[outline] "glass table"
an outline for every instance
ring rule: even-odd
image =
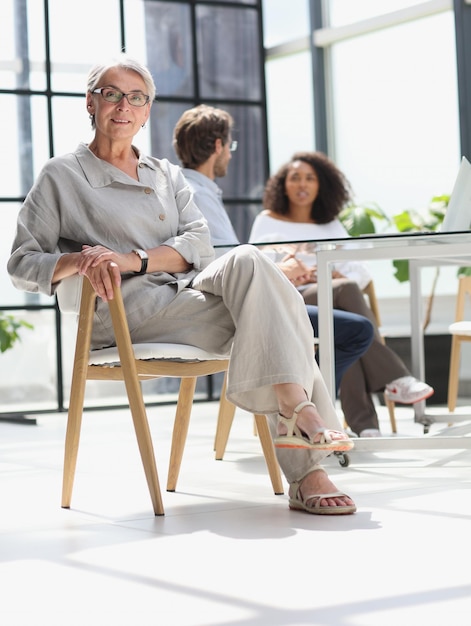
[[[425,378],[424,345],[422,325],[421,267],[445,264],[462,265],[471,265],[471,232],[439,232],[364,236],[356,238],[332,239],[314,242],[297,241],[260,244],[256,246],[273,257],[287,250],[296,252],[298,256],[315,254],[317,267],[319,322],[320,368],[332,399],[335,400],[334,352],[333,341],[332,264],[339,261],[398,260],[408,260],[410,277],[410,309],[412,374],[421,380]],[[395,436],[356,440],[356,449],[374,450],[394,448],[406,449],[429,448],[471,448],[471,437],[466,437],[471,431],[471,424],[445,429],[437,435],[405,438]],[[441,416],[427,414],[425,401],[414,405],[415,421],[425,425],[438,421],[450,423],[471,421],[471,407],[469,415],[459,416],[448,413]]]

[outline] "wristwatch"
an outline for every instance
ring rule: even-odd
[[[141,260],[141,266],[140,271],[134,272],[135,275],[142,275],[146,273],[148,264],[148,259],[149,259],[148,255],[145,250],[139,249],[133,249],[132,252],[133,252],[139,256]]]

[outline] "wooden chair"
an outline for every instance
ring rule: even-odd
[[[455,321],[449,327],[449,331],[452,336],[449,372],[448,395],[447,402],[449,412],[454,412],[457,400],[459,383],[461,348],[461,343],[471,341],[471,321],[465,320],[465,308],[467,297],[471,297],[471,276],[460,276],[456,306]]]
[[[163,515],[164,511],[150,431],[140,381],[163,377],[175,377],[181,380],[174,424],[167,482],[167,491],[175,491],[179,474],[190,418],[197,377],[227,371],[230,359],[215,356],[192,346],[176,344],[132,344],[120,288],[114,287],[114,298],[109,304],[117,347],[90,351],[90,347],[96,296],[88,280],[76,276],[62,282],[58,290],[58,300],[61,311],[68,312],[76,311],[80,303],[65,444],[62,498],[62,508],[70,508],[79,445],[86,381],[93,380],[124,381],[141,457],[155,515]],[[265,418],[258,420],[260,439],[275,494],[284,493],[281,476],[267,422]],[[236,407],[225,398],[225,380],[219,406],[218,422],[232,421]]]

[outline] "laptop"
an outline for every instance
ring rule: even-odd
[[[471,164],[463,155],[457,177],[451,194],[444,219],[439,230],[441,232],[452,232],[467,231],[471,229]]]

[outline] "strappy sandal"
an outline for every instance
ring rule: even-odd
[[[306,433],[300,430],[296,424],[299,412],[306,406],[315,406],[311,401],[304,401],[297,405],[291,418],[287,418],[280,414],[278,416],[279,421],[287,426],[287,434],[277,436],[274,440],[275,447],[280,448],[298,448],[316,450],[326,450],[335,452],[339,452],[351,450],[354,445],[353,441],[347,437],[340,439],[332,439],[332,434],[346,435],[342,432],[321,427],[316,429],[310,439]],[[321,436],[320,441],[312,441],[320,432]]]
[[[320,515],[346,515],[355,513],[356,509],[356,505],[334,506],[321,506],[321,500],[327,498],[331,498],[350,497],[340,491],[330,493],[302,495],[300,491],[300,482],[292,482],[289,488],[289,508],[292,510],[301,510],[311,514]]]

